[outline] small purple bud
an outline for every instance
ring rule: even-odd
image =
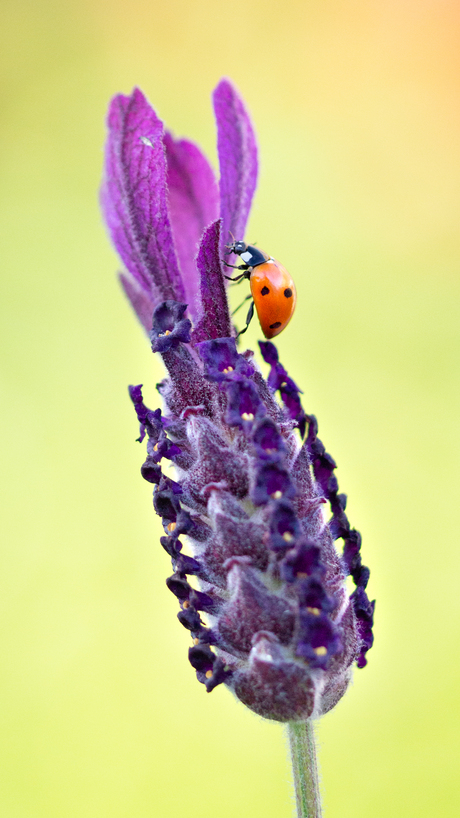
[[[265,416],[263,419],[259,421],[253,431],[252,440],[258,458],[262,460],[281,460],[284,456],[286,452],[286,445],[281,434],[273,420]]]
[[[154,492],[153,499],[154,506],[156,513],[160,516],[169,524],[176,521],[176,519],[181,509],[178,497],[171,488],[167,487],[166,485],[162,486],[162,482],[164,478],[162,478],[158,487]]]
[[[204,365],[205,376],[212,381],[220,382],[237,379],[241,376],[248,377],[253,373],[253,368],[242,355],[237,354],[235,338],[221,338],[216,340],[204,341],[196,345]]]
[[[165,352],[178,346],[180,342],[189,343],[191,339],[191,323],[189,319],[183,317],[187,308],[187,304],[182,304],[169,300],[162,303],[154,310],[152,330],[150,334],[153,352]]]
[[[161,479],[162,474],[160,465],[152,458],[149,456],[141,467],[141,473],[144,479],[149,482],[158,485]]]
[[[328,616],[319,612],[318,607],[300,611],[300,632],[296,650],[296,655],[308,661],[310,668],[327,668],[330,657],[337,653],[340,649],[341,645],[337,632]]]
[[[294,546],[296,541],[301,535],[302,531],[299,521],[292,505],[287,500],[281,500],[276,503],[270,519],[270,548],[275,552],[283,554]]]
[[[299,395],[301,391],[287,373],[283,366],[279,363],[277,350],[274,344],[269,341],[258,343],[265,362],[270,364],[271,368],[267,381],[270,388],[274,391],[279,391],[281,398],[290,418],[295,420],[300,432],[302,438],[304,437],[306,425],[308,419],[301,405]]]
[[[264,415],[265,409],[259,397],[257,390],[252,381],[246,379],[242,381],[232,381],[227,386],[227,412],[226,419],[229,426],[238,426],[247,433],[252,431],[254,420],[258,419]]]
[[[311,576],[324,574],[325,569],[321,562],[321,548],[313,541],[303,540],[297,546],[289,551],[286,555],[281,564],[281,576],[287,582],[293,582],[296,580]]]
[[[263,463],[259,468],[256,475],[255,484],[252,490],[251,495],[253,501],[256,506],[264,505],[271,500],[289,499],[295,495],[295,489],[291,481],[287,470],[276,463]]]
[[[329,613],[333,611],[335,607],[335,600],[327,594],[323,584],[320,579],[313,576],[300,580],[297,593],[301,606],[311,613],[317,614],[319,612]]]
[[[366,653],[372,647],[374,639],[372,629],[375,606],[375,602],[370,602],[363,587],[357,587],[351,598],[356,616],[358,625],[358,631],[361,638],[361,648],[357,663],[359,668],[364,667],[367,663]]]

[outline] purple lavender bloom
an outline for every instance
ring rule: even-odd
[[[221,258],[230,232],[243,239],[257,177],[257,149],[252,125],[239,95],[226,79],[214,91],[220,171],[219,186],[208,162],[195,145],[166,133],[162,124],[140,91],[114,98],[110,106],[102,205],[109,232],[125,267],[120,277],[129,300],[150,338],[153,352],[161,356],[168,374],[158,387],[165,409],[152,411],[144,405],[141,386],[129,387],[140,426],[140,442],[147,436],[147,456],[140,473],[154,485],[154,507],[164,526],[161,544],[172,560],[173,573],[166,583],[179,602],[179,622],[191,632],[190,662],[208,692],[224,682],[252,711],[280,722],[320,716],[334,706],[346,690],[354,662],[363,668],[371,644],[374,606],[365,593],[370,571],[361,563],[359,533],[347,522],[345,495],[339,494],[334,462],[317,436],[317,420],[303,411],[299,389],[281,365],[273,342],[260,342],[262,356],[271,368],[266,382],[249,351],[238,353],[228,307]],[[350,597],[344,585],[350,574],[357,588]],[[164,472],[163,464],[175,465],[175,481]],[[328,523],[324,516],[325,503],[330,505],[332,516]],[[342,554],[333,544],[342,539]]]

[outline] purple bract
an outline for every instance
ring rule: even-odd
[[[153,351],[161,355],[168,374],[158,387],[166,408],[150,411],[144,404],[141,386],[129,387],[140,426],[140,442],[147,436],[147,457],[140,472],[154,487],[154,507],[164,526],[162,545],[171,558],[174,572],[166,583],[180,604],[178,619],[191,633],[190,661],[208,692],[223,682],[255,713],[281,722],[319,716],[333,707],[346,690],[354,661],[363,668],[371,644],[374,606],[365,591],[370,571],[361,563],[359,533],[350,527],[345,511],[346,497],[338,492],[334,461],[317,436],[317,420],[303,411],[298,388],[279,361],[276,347],[269,341],[260,342],[262,356],[271,369],[265,381],[250,351],[238,353],[228,308],[221,258],[230,233],[242,240],[257,179],[257,149],[252,125],[242,102],[232,85],[223,79],[214,92],[220,171],[219,186],[206,159],[195,145],[164,132],[164,127],[140,91],[114,98],[109,109],[105,174],[101,199],[106,222],[124,266],[120,281],[150,339]],[[357,588],[349,597],[345,585],[350,574]],[[168,463],[175,466],[174,480],[163,469]],[[326,522],[323,509],[328,502],[333,516]],[[343,552],[339,554],[333,541],[343,539]]]

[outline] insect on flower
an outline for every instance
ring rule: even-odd
[[[240,256],[244,264],[239,265],[231,265],[224,261],[225,266],[244,271],[239,276],[231,277],[225,276],[229,281],[237,282],[245,278],[249,279],[251,294],[244,300],[253,299],[247,315],[245,328],[239,332],[238,336],[242,335],[247,329],[253,316],[255,306],[262,330],[267,339],[277,336],[284,330],[292,318],[296,304],[296,291],[293,279],[283,265],[260,249],[241,241],[234,241],[226,247],[227,254],[233,253]]]
[[[140,442],[147,438],[147,455],[140,472],[153,487],[153,505],[163,524],[161,544],[171,559],[173,571],[166,584],[179,603],[178,620],[191,634],[189,660],[208,693],[223,682],[254,712],[277,721],[298,721],[321,715],[335,705],[347,688],[354,662],[363,668],[372,640],[373,605],[365,594],[370,572],[361,562],[359,533],[351,527],[345,513],[346,495],[339,494],[334,461],[317,436],[317,421],[302,408],[299,389],[280,362],[272,341],[259,342],[262,357],[271,370],[265,380],[250,350],[239,353],[228,307],[221,256],[232,253],[243,261],[241,278],[248,278],[263,332],[268,339],[281,331],[292,317],[296,296],[292,278],[276,260],[239,240],[226,247],[224,237],[244,235],[257,177],[257,149],[252,125],[242,101],[229,81],[222,79],[214,93],[220,172],[219,185],[207,160],[194,144],[169,135],[141,92],[115,97],[110,105],[102,205],[109,232],[123,262],[122,286],[150,339],[152,351],[161,356],[167,375],[157,388],[163,400],[163,409],[148,409],[139,384],[129,389],[140,426]],[[346,589],[346,575],[351,575],[357,589],[350,595]],[[174,480],[164,469],[165,463],[175,466]],[[329,504],[332,515],[327,521],[323,509]],[[333,541],[342,540],[340,552]]]

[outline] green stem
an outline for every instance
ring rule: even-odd
[[[288,722],[288,728],[296,798],[298,818],[321,818],[322,814],[314,734],[312,722],[309,720],[305,722]]]

